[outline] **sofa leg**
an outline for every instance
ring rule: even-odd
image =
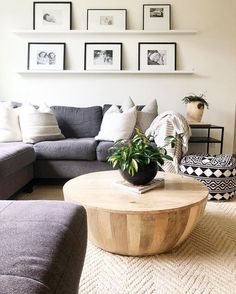
[[[29,192],[29,194],[33,192],[34,181],[32,180],[22,188],[22,190],[23,192],[28,194]]]

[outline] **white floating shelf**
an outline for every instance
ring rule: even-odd
[[[172,30],[158,31],[150,30],[152,31],[142,30],[135,30],[115,31],[98,31],[78,30],[58,31],[46,31],[26,30],[18,30],[13,32],[18,35],[78,35],[87,34],[98,35],[96,34],[113,35],[123,34],[132,35],[141,35],[139,34],[146,35],[159,35],[178,34],[195,34],[198,32],[195,30]]]
[[[139,75],[147,75],[145,74],[152,75],[170,75],[174,74],[181,75],[185,75],[194,74],[194,70],[179,70],[173,71],[159,72],[145,71],[131,70],[111,71],[80,71],[72,70],[52,71],[42,71],[30,70],[26,70],[24,71],[19,71],[18,74],[25,74],[29,75],[36,74],[47,74],[72,75],[79,75],[84,74],[88,75],[95,74],[101,75],[112,74],[120,75],[124,74]]]

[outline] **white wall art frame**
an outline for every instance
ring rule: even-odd
[[[33,28],[34,30],[43,31],[62,31],[71,30],[72,28],[72,2],[34,2],[33,5]]]
[[[127,9],[88,9],[87,12],[87,30],[92,31],[123,31],[127,29]]]
[[[99,71],[117,71],[122,70],[122,43],[85,43],[84,64],[84,70]]]
[[[139,43],[138,46],[138,70],[144,71],[163,72],[175,71],[176,69],[176,43],[169,43],[152,42],[148,43]]]
[[[57,71],[64,70],[65,68],[65,48],[66,44],[64,43],[34,43],[30,42],[32,43],[28,43],[28,59],[27,68],[28,70],[49,71]]]
[[[143,30],[170,30],[171,28],[171,5],[169,4],[144,4],[143,7]]]

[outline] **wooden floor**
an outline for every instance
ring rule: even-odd
[[[33,191],[32,193],[28,193],[20,192],[13,198],[16,200],[64,200],[63,196],[63,192],[62,189],[63,185],[46,185],[40,184],[42,185],[36,185],[33,187]]]

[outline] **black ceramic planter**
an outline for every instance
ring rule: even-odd
[[[126,169],[123,173],[123,171],[120,171],[121,174],[124,179],[130,183],[134,185],[144,185],[150,182],[156,175],[158,170],[158,166],[156,162],[152,162],[150,164],[139,168],[138,172],[133,176],[130,175]]]

